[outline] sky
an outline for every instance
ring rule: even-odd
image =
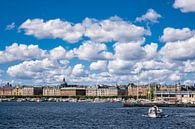
[[[102,84],[110,84],[108,85],[135,83],[138,82],[144,84],[154,82],[166,84],[174,84],[179,82],[183,84],[195,84],[195,31],[194,27],[195,19],[195,0],[106,0],[76,0],[0,0],[0,84],[2,85],[8,82],[13,84],[40,85],[56,85],[60,83],[64,76],[69,84],[91,85]]]

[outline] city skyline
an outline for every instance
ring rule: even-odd
[[[76,1],[48,0],[47,3],[45,1],[21,0],[16,1],[2,0],[0,6],[0,84],[10,82],[14,84],[30,84],[34,85],[55,84],[61,82],[64,77],[69,84],[128,84],[129,82],[136,83],[148,83],[152,82],[172,84],[179,82],[186,84],[195,84],[195,31],[194,27],[195,19],[195,1],[191,0],[160,0],[156,1],[152,0],[134,0],[130,1],[126,0],[115,0],[111,2],[101,0],[89,1],[91,0]]]

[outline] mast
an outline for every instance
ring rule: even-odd
[[[156,87],[157,89],[157,84],[155,82],[155,91],[154,98],[156,101],[156,89],[157,91]]]
[[[138,90],[139,80],[138,76],[139,78],[140,71],[138,72],[137,83],[137,101],[139,97],[138,94]]]

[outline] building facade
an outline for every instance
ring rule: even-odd
[[[86,94],[86,89],[82,87],[64,87],[60,89],[60,95],[63,96],[85,96]]]
[[[44,87],[43,90],[43,96],[60,96],[61,95],[60,92],[60,88],[58,87]]]
[[[118,90],[118,96],[128,96],[128,87],[126,86],[117,86]]]
[[[39,86],[35,86],[37,87],[33,87],[33,92],[34,96],[39,96],[43,95],[43,87]]]
[[[13,96],[23,96],[23,87],[17,86],[13,88],[12,93]]]
[[[186,103],[191,102],[195,103],[195,91],[157,91],[154,93],[156,97],[154,97],[158,100],[172,101],[176,102],[176,101],[180,102],[184,102]]]
[[[97,87],[87,87],[86,90],[86,96],[97,96]]]
[[[13,88],[11,87],[1,87],[0,90],[0,96],[12,96]]]
[[[118,96],[118,88],[117,87],[113,87],[110,86],[106,87],[98,87],[97,92],[97,96]]]
[[[3,96],[3,89],[4,88],[0,87],[0,96]]]
[[[143,97],[147,96],[150,88],[149,87],[149,86],[142,85],[138,86],[134,85],[132,86],[128,86],[128,96],[132,96],[133,97],[138,96],[139,97]]]
[[[160,91],[181,91],[182,87],[180,84],[175,84],[177,85],[161,85],[157,86],[157,90]]]
[[[34,87],[30,87],[24,86],[23,89],[23,96],[33,96],[34,94]]]
[[[167,101],[180,102],[188,103],[188,102],[192,103],[191,102],[195,103],[195,91],[194,89],[190,90],[189,87],[183,86],[179,84],[171,86],[161,86],[161,88],[158,88],[157,91],[154,92],[155,98],[157,100],[163,100]]]

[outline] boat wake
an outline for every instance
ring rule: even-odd
[[[161,115],[161,117],[156,117],[159,118],[165,118],[169,116],[170,115]],[[145,117],[152,118],[150,117],[146,114],[144,114],[141,116]]]

